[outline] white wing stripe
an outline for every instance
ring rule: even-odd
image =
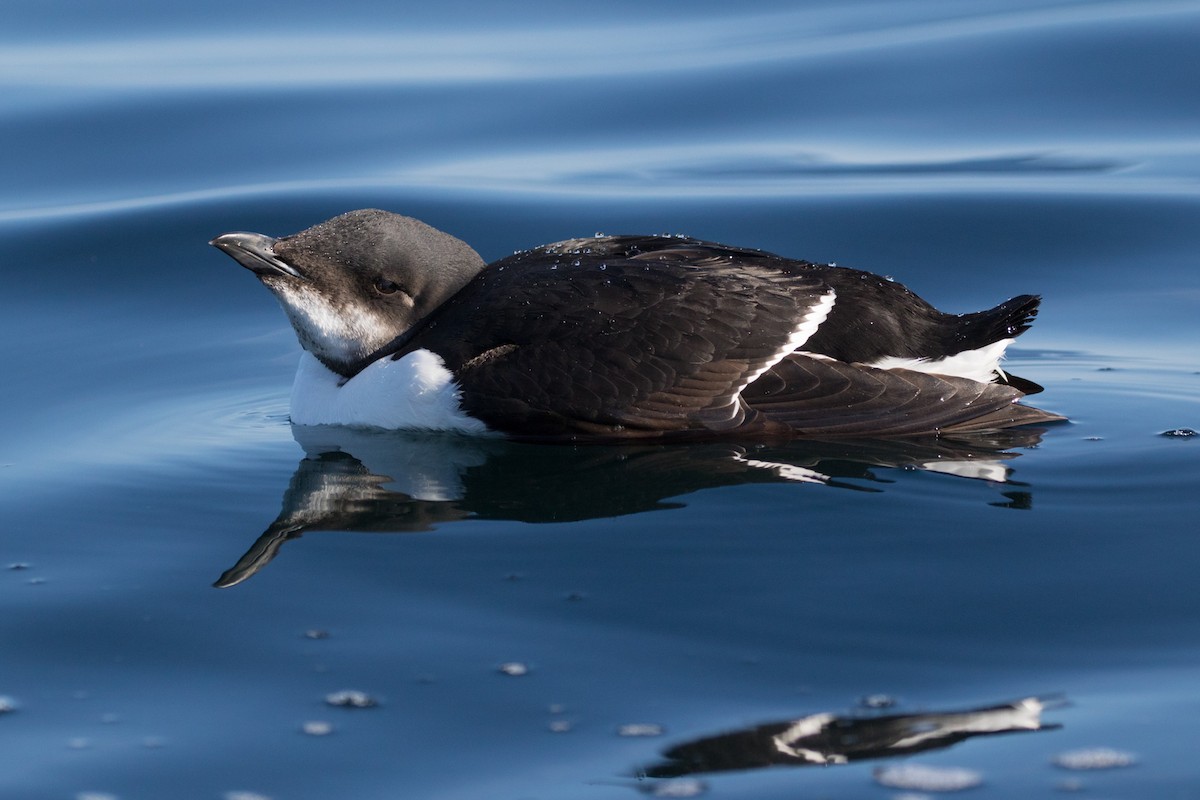
[[[782,347],[759,370],[748,373],[734,395],[740,395],[744,389],[789,355],[795,352],[814,334],[833,308],[836,298],[836,292],[831,289],[826,293],[819,297],[803,316]]]

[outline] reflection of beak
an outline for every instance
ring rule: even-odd
[[[303,275],[291,265],[278,258],[274,252],[273,247],[277,239],[261,234],[246,232],[231,232],[215,237],[210,243],[230,256],[243,266],[259,276],[280,275],[304,280]]]
[[[286,541],[301,535],[304,529],[299,526],[277,529],[271,526],[238,561],[234,566],[225,571],[213,585],[216,588],[227,588],[238,584],[250,578],[272,560]]]

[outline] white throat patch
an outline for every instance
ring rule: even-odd
[[[291,421],[298,425],[328,425],[456,432],[476,435],[490,433],[484,423],[465,414],[460,408],[458,387],[439,356],[423,348],[396,360],[384,358],[372,363],[344,384],[341,377],[324,366],[309,352],[302,353],[291,395]]]
[[[322,353],[334,361],[353,362],[394,338],[397,333],[380,318],[366,309],[355,309],[354,314],[348,314],[334,307],[323,294],[306,286],[289,282],[277,286],[269,285],[275,293],[296,331],[301,344],[307,350]]]

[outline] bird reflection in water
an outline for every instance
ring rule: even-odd
[[[952,438],[822,441],[796,439],[778,443],[713,442],[665,445],[544,445],[453,435],[359,430],[341,427],[293,426],[293,434],[306,452],[285,492],[279,516],[240,559],[213,584],[221,589],[246,581],[273,559],[285,542],[310,531],[417,532],[468,519],[563,522],[609,517],[683,507],[682,497],[703,489],[750,483],[807,483],[875,493],[891,481],[886,470],[915,469],[989,481],[1004,489],[994,506],[1028,508],[1033,495],[1011,479],[1010,461],[1040,442],[1042,430],[1024,428]]]
[[[1042,723],[1041,712],[1063,701],[1030,697],[1011,702],[960,711],[862,716],[819,713],[688,741],[665,749],[662,761],[638,769],[638,775],[647,778],[673,778],[708,773],[753,769],[778,765],[803,766],[843,764],[854,761],[899,756],[946,748],[973,737],[1056,729],[1061,725]]]

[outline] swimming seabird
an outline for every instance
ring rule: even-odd
[[[253,272],[283,305],[304,350],[290,402],[293,424],[439,430],[543,440],[692,439],[718,436],[773,437],[903,436],[979,432],[1064,419],[1017,401],[1042,387],[1004,372],[999,365],[1005,350],[1036,316],[1040,297],[1022,294],[986,311],[957,315],[940,312],[899,283],[875,274],[678,236],[600,235],[543,245],[488,264],[465,242],[410,217],[370,208],[347,213],[288,237],[234,231],[210,242]]]

